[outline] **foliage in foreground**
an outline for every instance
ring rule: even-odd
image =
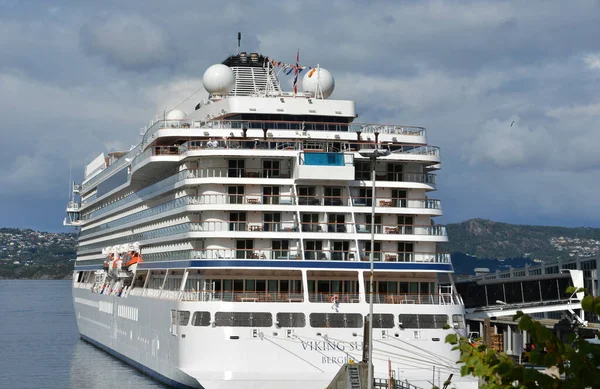
[[[550,368],[558,373],[552,375],[539,369],[516,364],[509,356],[502,352],[498,352],[483,344],[474,345],[466,338],[451,334],[446,337],[446,342],[454,345],[453,350],[460,350],[461,376],[471,375],[479,378],[483,383],[480,389],[511,389],[515,388],[524,389],[536,388],[569,389],[600,388],[600,346],[589,343],[582,335],[581,328],[575,326],[565,341],[558,338],[552,331],[522,312],[518,312],[513,319],[518,321],[518,328],[522,331],[528,331],[535,349],[531,351],[529,358],[531,364],[540,367]],[[582,307],[585,312],[600,314],[600,297],[593,297],[587,294],[582,301]],[[570,294],[577,291],[572,287],[566,291]]]

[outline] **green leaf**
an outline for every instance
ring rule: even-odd
[[[498,374],[503,375],[507,374],[508,373],[512,370],[513,366],[513,364],[507,361],[503,361],[497,366],[496,371]]]
[[[518,327],[521,331],[530,331],[533,327],[533,321],[530,316],[525,315],[523,316],[522,316],[519,322]]]
[[[457,334],[448,334],[445,339],[445,342],[453,345],[458,343],[458,338]]]
[[[594,299],[593,297],[588,295],[583,298],[581,302],[582,308],[584,311],[589,312],[593,312],[594,310]]]

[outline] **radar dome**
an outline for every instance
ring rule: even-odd
[[[185,119],[186,115],[183,111],[175,109],[169,112],[166,117],[167,120],[181,120]]]
[[[235,83],[235,77],[233,71],[228,66],[221,64],[216,64],[209,67],[205,72],[203,78],[203,83],[205,90],[211,94],[227,95],[233,88]]]
[[[328,70],[321,68],[313,68],[306,73],[303,79],[303,88],[305,92],[313,94],[314,97],[320,97],[321,92],[323,98],[327,98],[333,93],[335,86],[335,82],[334,78]]]

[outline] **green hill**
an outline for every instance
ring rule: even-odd
[[[446,225],[450,242],[442,246],[443,250],[451,253],[458,252],[479,258],[493,258],[497,259],[514,258],[527,258],[544,260],[569,257],[569,254],[585,256],[593,255],[600,247],[600,229],[583,227],[573,228],[550,226],[518,225],[481,219],[471,219],[464,222]]]

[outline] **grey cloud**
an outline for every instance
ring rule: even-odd
[[[293,62],[298,46],[302,65],[321,65],[336,76],[335,99],[355,99],[360,122],[395,123],[428,127],[428,142],[441,147],[443,160],[436,197],[441,198],[447,216],[439,221],[478,217],[533,223],[567,222],[598,225],[600,210],[578,203],[578,197],[588,202],[599,189],[596,167],[600,164],[594,145],[600,144],[598,128],[600,98],[597,36],[600,14],[593,2],[576,2],[565,7],[563,2],[472,1],[454,3],[435,0],[416,2],[384,1],[380,2],[335,0],[331,2],[272,0],[259,6],[245,1],[219,2],[180,1],[176,4],[157,0],[133,0],[126,2],[56,2],[59,12],[49,12],[47,3],[13,2],[9,13],[0,14],[0,116],[4,119],[0,131],[5,141],[0,144],[0,168],[5,174],[1,181],[0,204],[12,204],[0,208],[0,225],[16,224],[13,209],[23,209],[24,200],[42,205],[43,220],[31,220],[29,225],[47,229],[59,228],[71,161],[75,180],[81,180],[83,166],[99,153],[110,148],[126,148],[138,140],[138,130],[159,112],[177,104],[201,86],[200,80],[205,69],[236,51],[236,32],[243,32],[242,51],[259,51],[280,61]],[[181,107],[188,112],[204,96],[200,93]],[[282,82],[289,90],[291,79],[282,75]],[[517,120],[513,129],[506,129],[513,119]]]
[[[91,54],[100,56],[110,64],[126,70],[146,70],[167,65],[177,60],[177,56],[170,47],[167,35],[161,26],[137,15],[120,15],[116,14],[90,21],[81,28],[81,42],[85,51]]]

